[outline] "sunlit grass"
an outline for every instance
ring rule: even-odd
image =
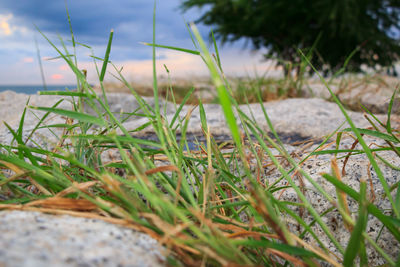
[[[74,53],[69,52],[63,42],[60,48],[44,36],[76,75],[78,92],[41,92],[42,95],[57,94],[73,98],[73,110],[58,109],[59,102],[51,107],[27,106],[16,129],[7,126],[14,137],[12,144],[1,144],[0,165],[0,187],[12,197],[0,204],[1,209],[39,210],[51,213],[62,213],[101,219],[133,228],[151,235],[170,250],[169,261],[170,265],[207,266],[289,266],[315,266],[323,262],[336,266],[352,266],[357,261],[368,266],[367,245],[376,250],[389,265],[397,265],[399,260],[390,256],[366,231],[368,216],[373,216],[391,233],[394,240],[400,241],[400,185],[387,183],[375,156],[377,149],[370,149],[362,135],[369,135],[385,141],[388,145],[384,149],[399,153],[398,144],[400,140],[390,121],[395,92],[390,103],[386,123],[372,117],[370,125],[380,125],[370,130],[357,128],[329,87],[329,83],[320,76],[351,127],[343,131],[353,133],[363,148],[357,150],[337,148],[329,151],[322,149],[335,134],[339,145],[343,133],[335,131],[311,152],[299,160],[287,151],[273,127],[262,102],[269,98],[261,86],[270,85],[274,100],[298,93],[298,81],[283,79],[281,85],[271,80],[258,77],[249,84],[245,82],[234,88],[224,74],[218,52],[211,54],[194,25],[191,28],[195,50],[172,47],[167,48],[200,56],[210,71],[210,80],[216,89],[214,101],[221,105],[231,133],[233,148],[225,149],[218,144],[210,131],[203,103],[193,98],[194,90],[178,90],[169,83],[164,90],[158,83],[155,68],[152,94],[156,101],[155,107],[148,104],[140,92],[127,81],[118,67],[109,61],[113,32],[109,36],[108,48],[104,57],[94,57],[100,85],[104,98],[94,91],[77,65],[75,48],[78,44],[73,40]],[[334,155],[350,152],[367,155],[385,191],[385,196],[390,204],[390,213],[375,206],[367,194],[366,183],[363,179],[358,190],[350,187],[341,180],[336,161],[332,160],[332,172],[321,175],[336,188],[337,196],[332,196],[301,167],[309,158],[328,153]],[[141,107],[127,116],[149,119],[149,123],[138,128],[150,128],[157,136],[157,141],[143,140],[135,137],[109,108],[104,80],[108,68],[113,68],[117,79],[133,94]],[[46,112],[29,136],[41,127],[45,118],[51,113],[67,117],[65,124],[53,126],[65,130],[55,147],[47,150],[39,145],[29,147],[23,133],[25,114],[38,110]],[[191,112],[181,114],[183,104],[198,103],[205,143],[192,151],[186,138]],[[265,118],[276,139],[272,139],[252,117],[243,112],[240,103],[259,102]],[[321,214],[306,196],[304,186],[295,179],[298,175],[309,182],[315,191],[330,204]],[[339,242],[324,218],[335,211],[338,215],[337,220],[343,222],[350,238],[347,243]],[[176,113],[169,122],[157,99],[163,95],[175,104]],[[287,190],[294,190],[299,201],[279,198]],[[358,211],[349,211],[348,199],[358,202]],[[267,165],[279,176],[274,180],[268,180]],[[119,156],[107,161],[104,156],[109,152],[117,152]],[[158,47],[155,36],[152,45],[154,66],[156,62],[154,50]],[[84,106],[90,106],[95,114],[84,114]],[[307,235],[312,242],[301,239]],[[176,139],[177,133],[181,134],[181,140]],[[52,124],[45,127],[52,130]],[[240,121],[243,128],[237,127]]]

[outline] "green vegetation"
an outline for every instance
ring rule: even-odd
[[[285,66],[287,71],[295,68],[299,73],[302,59],[297,49],[314,54],[310,62],[318,69],[325,73],[334,72],[341,68],[348,57],[353,57],[346,70],[359,72],[361,63],[371,67],[382,66],[390,66],[399,59],[400,51],[399,41],[400,19],[400,2],[395,0],[340,0],[336,1],[324,0],[315,1],[303,0],[264,0],[260,1],[252,0],[184,0],[181,8],[185,10],[195,7],[206,8],[199,21],[216,27],[215,34],[224,41],[234,41],[244,37],[250,40],[256,48],[264,47],[268,49],[266,58],[276,58],[279,64]]]
[[[18,129],[9,129],[14,136],[13,144],[1,144],[0,163],[0,184],[2,191],[11,194],[14,198],[0,203],[0,209],[20,209],[69,214],[97,218],[131,227],[149,234],[170,249],[169,264],[193,266],[316,266],[320,261],[336,266],[352,266],[358,259],[364,266],[368,265],[366,246],[370,245],[392,266],[400,263],[400,259],[393,259],[365,232],[368,215],[377,218],[394,239],[400,242],[400,185],[387,183],[374,156],[375,151],[371,150],[361,136],[368,134],[387,141],[387,150],[392,150],[399,154],[398,134],[390,125],[391,103],[387,122],[378,122],[386,131],[357,129],[340,102],[332,92],[324,79],[320,76],[351,127],[345,130],[353,133],[363,148],[356,152],[366,154],[383,187],[391,210],[384,211],[375,206],[366,194],[366,182],[362,180],[358,192],[342,182],[337,171],[322,176],[337,189],[337,197],[331,196],[300,167],[311,156],[327,153],[336,154],[352,152],[338,149],[329,151],[319,150],[335,132],[310,154],[298,161],[290,155],[280,141],[262,104],[262,97],[258,90],[254,92],[264,112],[265,118],[278,141],[271,139],[251,117],[246,116],[232,95],[232,88],[224,77],[217,50],[215,58],[211,56],[196,28],[192,24],[193,42],[197,50],[184,51],[202,57],[208,68],[231,132],[234,148],[226,151],[217,144],[209,130],[203,105],[199,102],[202,129],[207,143],[197,151],[189,150],[185,139],[191,114],[178,114],[193,92],[189,91],[180,104],[173,119],[169,122],[163,114],[163,107],[158,104],[159,90],[156,77],[153,90],[156,106],[152,108],[130,85],[113,63],[108,60],[112,38],[111,32],[108,48],[98,72],[100,85],[104,92],[103,80],[107,69],[111,67],[119,74],[118,79],[131,90],[141,108],[127,115],[149,118],[150,123],[139,128],[151,127],[160,141],[142,140],[134,137],[109,109],[106,93],[103,98],[95,93],[77,66],[75,54],[68,51],[62,42],[63,51],[48,40],[77,77],[78,92],[44,92],[40,94],[61,94],[73,98],[74,110],[57,109],[60,102],[49,108],[28,106],[22,115]],[[64,125],[48,125],[44,128],[61,127],[65,130],[56,147],[48,149],[37,145],[33,147],[27,145],[28,140],[50,114],[58,114],[68,118]],[[301,174],[330,205],[323,213],[318,213],[293,177],[295,172]],[[343,244],[333,235],[323,217],[333,212],[338,212],[337,220],[348,225],[349,243]],[[23,135],[25,112],[41,110],[46,112],[27,139]],[[272,182],[258,175],[265,170],[265,159],[281,174],[279,180]],[[287,189],[294,189],[300,202],[281,200],[278,196]],[[121,157],[109,162],[103,162],[101,155],[117,150]],[[353,214],[348,209],[345,198],[357,201],[359,210]],[[84,114],[83,105],[91,106],[97,115]],[[304,211],[314,219],[310,223],[303,216]],[[308,243],[301,239],[306,236],[315,242]],[[152,47],[153,53],[157,47],[154,36]],[[176,140],[176,132],[181,132],[181,141]],[[330,240],[332,251],[323,239]],[[286,186],[279,185],[279,181],[286,181]],[[237,127],[239,119],[244,129]],[[73,48],[79,44],[72,39]],[[305,62],[311,65],[307,57],[303,57]],[[290,221],[299,227],[289,226]],[[116,135],[117,129],[124,135]],[[246,142],[241,136],[248,137]],[[342,134],[338,134],[338,143]]]

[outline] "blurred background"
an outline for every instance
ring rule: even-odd
[[[48,60],[58,56],[56,52],[36,29],[35,25],[51,40],[55,43],[58,48],[62,48],[59,38],[63,40],[71,52],[71,38],[65,4],[64,0],[1,0],[0,6],[0,88],[23,85],[40,87],[43,82],[41,76],[38,58],[38,50],[42,61],[44,78],[47,85],[69,85],[75,82],[74,76],[65,62],[60,59]],[[69,0],[67,3],[74,35],[77,42],[91,46],[96,56],[103,57],[108,40],[110,30],[114,28],[114,37],[110,60],[118,66],[124,68],[123,72],[128,80],[137,81],[151,77],[152,73],[152,48],[138,42],[152,42],[153,1],[145,0],[119,0],[115,1],[103,0]],[[180,8],[181,0],[164,0],[157,3],[156,39],[159,44],[195,49],[185,24],[198,18],[201,10],[194,9],[184,13]],[[262,51],[256,51],[245,45],[245,41],[241,40],[232,44],[226,44],[221,51],[221,55],[225,71],[233,75],[242,75],[248,72],[261,71],[270,65],[263,61]],[[179,52],[159,48],[157,54],[159,75],[167,75],[163,66],[165,63],[173,77],[203,76],[207,74],[207,70],[199,57]],[[88,80],[94,84],[98,81],[89,49],[79,46],[77,51],[80,68],[88,70]],[[206,39],[211,27],[199,24],[199,29]],[[107,76],[108,80],[112,81],[113,77]]]
[[[399,20],[400,1],[378,0],[321,0],[317,1],[305,0],[258,1],[254,0],[161,0],[157,2],[156,17],[156,44],[195,49],[185,23],[195,21],[201,33],[213,51],[209,35],[212,28],[219,44],[223,70],[230,77],[253,77],[267,74],[271,77],[301,76],[310,72],[297,49],[301,49],[313,64],[328,77],[339,71],[345,72],[374,71],[394,76],[399,72],[400,37]],[[128,81],[139,83],[150,79],[152,74],[152,48],[139,43],[152,41],[152,23],[154,2],[149,0],[68,0],[0,0],[0,90],[10,89],[18,91],[42,89],[44,83],[52,89],[74,84],[76,78],[62,59],[53,59],[59,55],[38,31],[36,27],[61,49],[64,43],[72,54],[71,36],[66,9],[67,5],[76,42],[92,47],[77,46],[78,68],[87,70],[89,83],[95,84],[98,80],[91,55],[103,57],[111,28],[115,30],[110,60],[119,67],[123,67],[123,73]],[[157,74],[166,78],[165,64],[173,78],[191,79],[207,76],[208,72],[200,57],[165,49],[157,49]],[[108,74],[105,80],[112,83],[116,80]]]

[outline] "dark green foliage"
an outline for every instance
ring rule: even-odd
[[[268,49],[267,58],[278,58],[280,66],[289,62],[297,64],[301,61],[297,48],[307,52],[314,44],[312,63],[320,70],[337,70],[342,66],[348,56],[357,48],[358,52],[352,57],[347,70],[356,71],[360,70],[360,64],[366,64],[371,67],[380,66],[390,66],[399,59],[400,51],[400,0],[394,0],[237,0],[184,0],[181,7],[185,10],[195,7],[204,7],[204,13],[197,21],[205,24],[216,26],[215,33],[223,42],[235,41],[243,37],[250,39],[256,49],[263,47]]]

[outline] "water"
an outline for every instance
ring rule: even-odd
[[[33,94],[37,94],[37,92],[41,91],[45,91],[43,85],[0,85],[0,92],[7,91],[5,90],[10,90],[18,93]],[[76,85],[48,85],[47,88],[48,91],[64,91],[66,87],[70,90],[76,89]]]

